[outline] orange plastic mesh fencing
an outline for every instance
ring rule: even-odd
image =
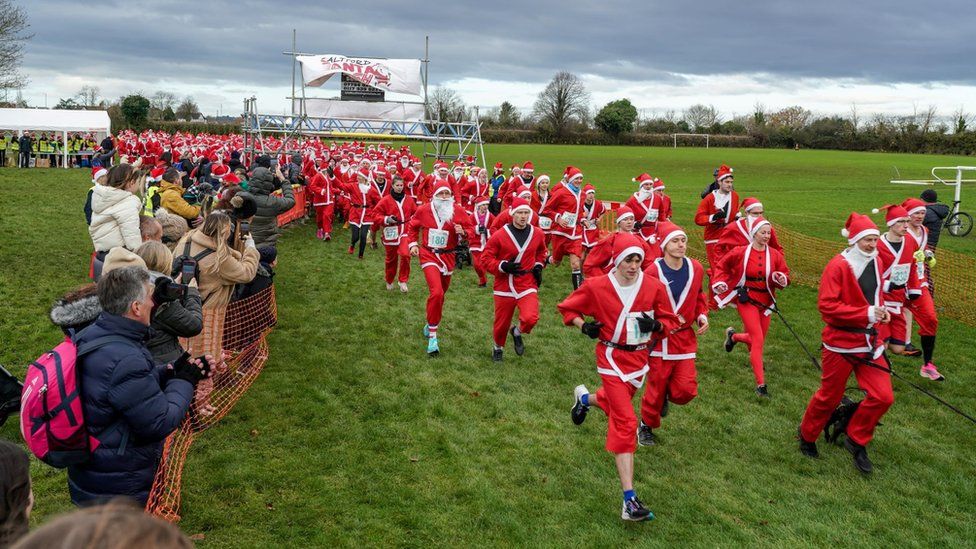
[[[147,512],[173,522],[178,521],[181,498],[182,474],[189,449],[196,436],[217,422],[227,414],[260,374],[268,356],[266,337],[277,323],[277,311],[273,285],[248,298],[232,302],[223,308],[204,308],[204,330],[198,337],[180,342],[193,355],[215,352],[224,359],[210,380],[204,380],[199,383],[190,412],[178,430],[171,434],[165,442],[163,455],[146,507]]]

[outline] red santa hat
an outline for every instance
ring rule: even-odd
[[[648,173],[643,173],[632,179],[632,181],[638,183],[639,186],[641,186],[645,183],[653,183],[653,179]]]
[[[237,175],[233,173],[229,173],[222,178],[221,181],[226,184],[231,185],[239,184],[241,181]]]
[[[907,198],[901,205],[907,212],[909,216],[920,212],[924,213],[926,208],[925,204],[922,200],[915,198]]]
[[[519,197],[515,197],[512,201],[509,208],[510,213],[513,214],[520,210],[523,210],[531,212],[532,211],[531,207],[529,203],[526,199]]]
[[[416,156],[412,157],[411,158],[411,164],[415,164],[419,165],[423,163],[422,162],[419,157],[414,157]]]
[[[442,191],[446,190],[451,193],[453,198],[453,190],[448,181],[442,180],[438,180],[434,187],[433,191],[431,195],[433,197]]]
[[[762,227],[767,225],[771,227],[771,223],[763,217],[756,217],[752,222],[749,228],[749,232],[750,238],[754,238],[756,234]]]
[[[669,221],[666,220],[659,223],[657,229],[657,234],[660,235],[658,242],[662,252],[669,241],[679,236],[683,236],[688,237],[681,227]]]
[[[162,176],[166,169],[162,167],[157,168],[153,168],[150,172],[149,176],[146,180],[153,182],[161,180]]]
[[[596,190],[592,185],[588,184],[583,187],[583,191],[584,195],[587,194],[594,194],[595,196]]]
[[[453,168],[462,168],[465,166],[464,165],[461,161],[457,160],[455,160],[452,164]]]
[[[448,170],[448,167],[446,163],[442,161],[439,160],[434,163],[434,166],[433,166],[435,170]]]
[[[517,193],[517,197],[531,197],[531,192],[532,192],[530,188],[525,187]]]
[[[728,166],[723,164],[719,168],[716,177],[716,181],[721,181],[728,177],[733,177],[733,169]]]
[[[574,180],[583,178],[583,173],[577,168],[573,166],[567,166],[567,167],[564,173],[564,178],[568,183],[572,183]]]
[[[496,162],[494,166],[494,169],[497,170],[502,170],[504,169],[503,164],[502,162]]]
[[[872,209],[872,213],[875,214],[885,211],[886,225],[889,227],[900,221],[907,220],[909,215],[906,209],[899,205],[889,205],[891,204]]]
[[[637,253],[643,261],[644,255],[644,248],[641,240],[635,235],[625,233],[621,233],[615,236],[612,247],[614,267],[617,267],[628,257]]]
[[[484,195],[476,198],[474,206],[477,207],[483,205],[487,205],[491,202],[490,201],[489,197]]]
[[[654,178],[652,189],[652,190],[657,191],[662,191],[666,188],[664,183],[661,179],[657,178]]]
[[[543,181],[547,181],[548,182],[552,179],[546,174],[542,174],[536,178],[536,182],[537,184]]]
[[[871,235],[880,236],[880,232],[874,222],[867,216],[856,212],[852,212],[846,221],[845,226],[841,231],[841,235],[848,239],[848,244],[853,245],[860,239]]]
[[[759,200],[754,197],[747,197],[742,204],[743,211],[747,213],[751,210],[757,208],[764,209],[763,204]]]
[[[107,175],[108,171],[103,167],[98,166],[92,168],[92,183],[96,183],[99,178]]]
[[[531,161],[527,161],[523,164],[522,168],[523,172],[530,172],[530,173],[534,171],[534,166],[532,162]]]
[[[617,208],[616,213],[616,223],[619,223],[624,220],[628,218],[635,218],[635,215],[633,211],[630,207],[624,205]]]
[[[377,180],[381,178],[385,180],[389,179],[389,173],[383,168],[379,168],[374,172],[374,176]]]
[[[362,167],[364,168],[360,168],[356,173],[356,176],[359,177],[366,179],[368,181],[370,178],[370,173],[368,169],[369,168]]]

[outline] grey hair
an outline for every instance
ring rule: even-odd
[[[148,291],[146,285],[150,280],[150,272],[144,267],[133,266],[112,270],[100,278],[97,285],[99,302],[103,311],[120,316],[125,315],[133,302],[144,300]]]

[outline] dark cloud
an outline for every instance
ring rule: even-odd
[[[421,57],[426,34],[431,36],[431,83],[474,77],[503,81],[545,82],[557,70],[600,75],[620,80],[678,82],[684,74],[764,73],[772,82],[781,77],[852,78],[875,83],[975,82],[971,61],[976,55],[976,43],[969,34],[974,20],[969,2],[943,1],[936,8],[905,0],[860,2],[841,1],[777,2],[702,0],[693,3],[650,1],[599,1],[576,6],[566,2],[450,2],[437,5],[388,1],[283,2],[263,0],[154,1],[131,0],[82,3],[66,0],[47,0],[26,5],[35,36],[29,44],[24,66],[28,75],[32,69],[131,79],[134,89],[162,80],[235,86],[288,86],[291,62],[280,53],[291,47],[291,28],[298,28],[299,48],[310,52],[376,56]]]

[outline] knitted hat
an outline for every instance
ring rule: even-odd
[[[683,229],[670,221],[661,221],[657,228],[657,234],[662,236],[657,240],[662,252],[665,248],[665,247],[669,241],[679,236],[687,236]]]
[[[643,260],[644,256],[644,248],[640,239],[635,235],[624,233],[618,233],[613,242],[613,255],[614,267],[618,267],[625,259],[631,255],[635,254],[639,255]]]
[[[933,189],[926,189],[920,194],[920,198],[924,201],[929,203],[933,203],[937,202],[938,198],[937,192]]]
[[[628,218],[635,218],[635,214],[631,208],[627,206],[620,206],[616,211],[616,223],[619,223],[624,220]]]
[[[171,214],[163,208],[158,208],[155,213],[155,217],[162,226],[163,230],[162,241],[172,250],[188,231],[189,227],[187,220],[183,217]]]
[[[845,223],[845,228],[841,230],[841,235],[848,239],[849,245],[853,245],[860,239],[870,235],[879,236],[880,232],[874,222],[868,216],[860,214],[856,212],[852,212]]]
[[[139,256],[121,246],[117,246],[109,251],[104,260],[102,271],[102,276],[115,269],[130,267],[138,267],[147,268],[145,261]]]
[[[885,211],[886,225],[889,227],[900,221],[907,220],[909,216],[905,208],[899,205],[886,205],[879,208],[872,209],[872,213],[875,214]]]
[[[233,208],[232,212],[232,216],[239,220],[248,219],[254,216],[257,210],[257,204],[253,196],[245,192],[239,192],[230,199],[230,203]]]
[[[743,211],[748,212],[753,209],[757,208],[764,209],[763,204],[759,200],[754,197],[747,197],[742,204]]]
[[[733,177],[733,169],[724,164],[719,167],[716,177],[716,181],[721,181],[728,177]]]
[[[277,254],[277,250],[275,246],[268,246],[258,249],[260,257],[260,263],[270,264],[276,260]]]
[[[531,207],[528,201],[523,198],[517,197],[512,200],[509,209],[510,213],[513,214],[520,210],[524,210],[530,212],[532,211]]]

